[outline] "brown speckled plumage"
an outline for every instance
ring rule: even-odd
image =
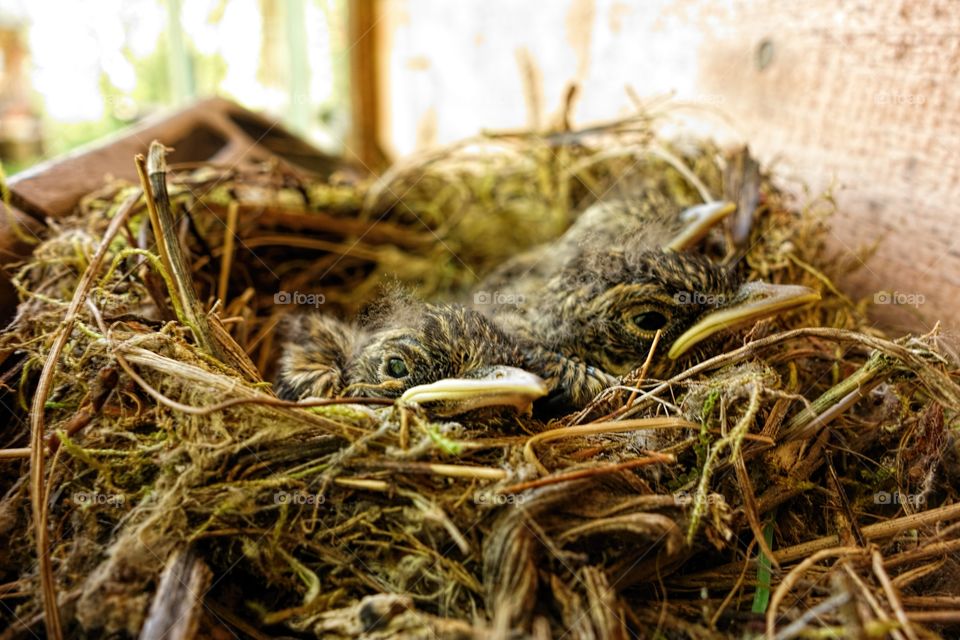
[[[395,304],[396,310],[367,324],[351,325],[320,314],[299,315],[289,319],[281,329],[288,342],[280,361],[278,393],[283,397],[346,395],[397,398],[408,388],[445,378],[469,377],[492,365],[523,366],[524,357],[518,344],[507,337],[493,321],[461,306],[433,305],[406,299]]]
[[[563,355],[577,358],[612,374],[622,375],[642,364],[652,345],[657,329],[662,331],[659,352],[664,352],[669,345],[705,313],[717,307],[721,301],[732,299],[740,283],[733,275],[700,256],[664,252],[658,249],[649,250],[621,249],[577,255],[543,285],[538,293],[526,297],[523,305],[499,310],[497,317],[508,329]]]
[[[700,220],[685,218],[677,206],[656,192],[646,192],[631,200],[594,204],[559,240],[511,260],[478,286],[473,308],[427,304],[403,299],[373,323],[360,328],[326,318],[311,315],[289,322],[287,333],[288,344],[281,360],[277,391],[285,398],[335,394],[397,397],[411,387],[444,379],[480,376],[491,366],[503,365],[527,370],[546,380],[551,396],[548,403],[552,409],[583,407],[602,390],[644,362],[659,329],[661,336],[655,360],[654,374],[666,374],[676,363],[663,356],[684,335],[679,352],[697,358],[705,343],[697,344],[719,330],[712,325],[700,332],[705,316],[711,325],[721,308],[727,313],[743,302],[744,285],[732,271],[695,253],[679,252],[665,248],[689,246],[689,229],[708,229],[718,218],[699,209]],[[405,376],[390,375],[390,360],[400,358]],[[761,317],[757,304],[743,318]],[[740,317],[724,317],[720,329]]]
[[[590,399],[585,396],[599,391],[612,380],[577,363],[516,339],[507,333],[493,320],[460,305],[435,305],[404,298],[390,302],[390,309],[368,323],[354,326],[321,314],[305,314],[290,317],[279,330],[286,340],[277,375],[277,393],[282,398],[327,397],[339,395],[396,398],[412,387],[448,378],[480,378],[499,365],[524,369],[543,377],[554,396],[563,398],[565,403],[580,405]],[[567,389],[573,389],[576,396],[566,399]]]
[[[509,292],[526,296],[536,293],[571,260],[579,255],[602,252],[615,248],[659,248],[665,245],[688,224],[682,218],[682,207],[657,190],[643,190],[614,200],[599,202],[587,208],[561,237],[550,243],[534,248],[507,261],[488,275],[479,286],[479,290]]]
[[[660,352],[704,314],[730,300],[741,283],[731,271],[694,253],[677,253],[661,248],[684,227],[679,208],[657,192],[645,192],[634,199],[599,203],[589,208],[559,240],[512,259],[479,286],[480,290],[501,292],[517,304],[485,305],[477,308],[495,317],[508,330],[566,356],[575,358],[619,376],[642,364],[649,351],[657,328],[662,328]]]

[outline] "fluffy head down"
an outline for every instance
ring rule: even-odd
[[[297,399],[309,396],[324,397],[343,395],[395,398],[411,387],[447,378],[470,378],[482,375],[492,366],[501,365],[523,367],[525,362],[523,351],[518,343],[511,339],[491,320],[476,312],[458,305],[435,305],[407,300],[381,309],[361,325],[351,325],[323,315],[302,315],[289,319],[281,330],[287,341],[279,366],[277,392],[282,398]]]

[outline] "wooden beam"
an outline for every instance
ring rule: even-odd
[[[348,12],[348,45],[351,125],[346,150],[347,158],[356,160],[372,172],[378,172],[387,165],[386,158],[380,143],[380,86],[378,37],[380,17],[377,0],[350,0]]]

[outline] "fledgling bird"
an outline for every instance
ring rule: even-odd
[[[516,339],[489,318],[464,306],[427,304],[405,297],[384,303],[374,319],[360,325],[348,324],[326,315],[307,314],[290,317],[282,330],[287,339],[279,363],[276,390],[280,398],[297,399],[311,397],[356,396],[398,398],[426,405],[435,415],[456,415],[486,407],[509,406],[523,409],[542,396],[564,397],[568,388],[580,393],[597,393],[612,381],[607,376],[593,372],[590,368]],[[585,402],[579,395],[568,403]]]
[[[486,276],[478,289],[490,291],[506,291],[520,295],[535,294],[568,263],[579,256],[619,248],[663,248],[673,251],[685,250],[704,237],[713,227],[736,209],[732,203],[715,202],[684,208],[657,189],[645,189],[630,195],[625,195],[613,200],[599,202],[587,208],[564,234],[552,242],[536,247],[509,260]]]
[[[623,375],[643,364],[659,330],[661,334],[654,371],[669,370],[676,359],[689,354],[692,347],[725,329],[743,325],[820,298],[818,293],[806,287],[743,281],[734,271],[694,253],[683,252],[736,207],[726,203],[710,203],[682,211],[656,191],[646,191],[628,200],[604,202],[591,206],[560,239],[510,261],[479,286],[480,290],[508,291],[514,304],[476,305],[520,338],[615,375]]]

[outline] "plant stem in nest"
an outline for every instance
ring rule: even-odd
[[[157,141],[152,141],[146,160],[140,154],[134,159],[145,195],[149,216],[163,266],[172,278],[174,287],[169,293],[172,299],[180,300],[183,317],[177,319],[190,328],[199,347],[210,355],[243,374],[249,381],[257,382],[261,380],[258,370],[243,350],[215,318],[211,319],[205,312],[194,287],[191,269],[178,240],[166,182],[167,167],[165,157],[165,147]]]
[[[223,361],[224,353],[214,337],[208,321],[195,291],[189,266],[177,239],[176,228],[166,184],[166,170],[165,147],[156,140],[150,144],[147,160],[140,154],[135,159],[137,168],[146,197],[147,207],[154,235],[163,265],[173,279],[176,290],[169,293],[176,297],[181,301],[184,317],[179,319],[191,329],[198,344],[204,351]]]

